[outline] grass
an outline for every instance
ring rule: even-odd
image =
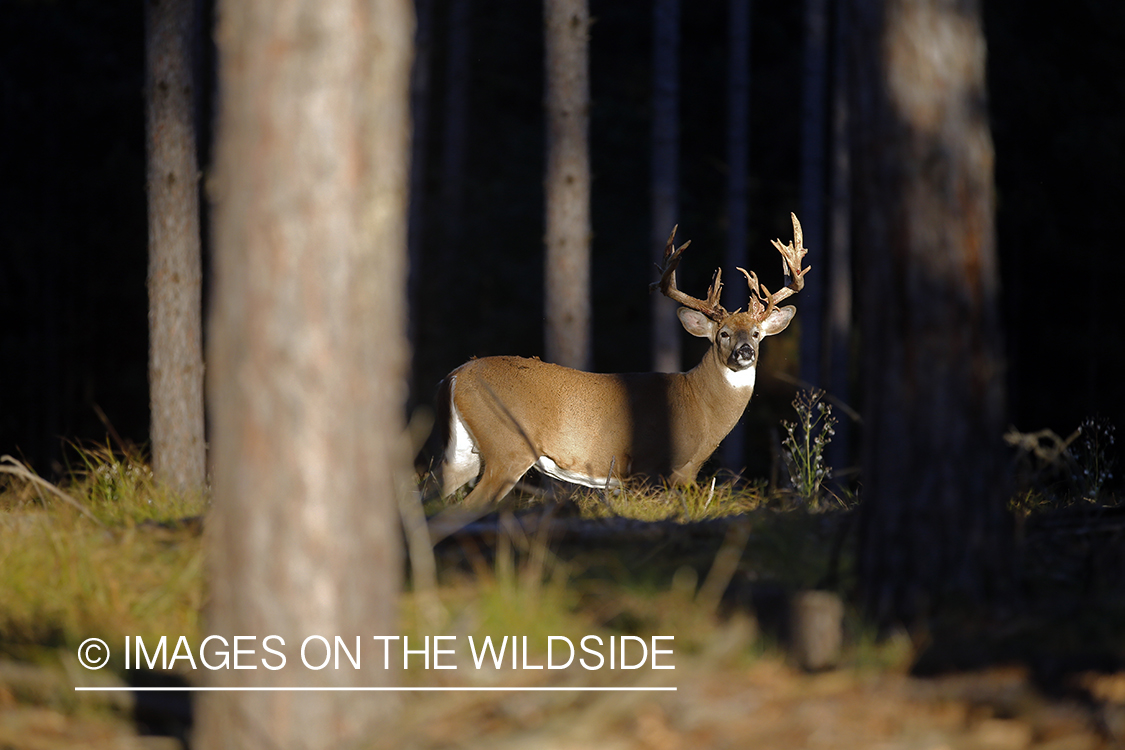
[[[88,636],[119,641],[126,634],[154,635],[172,632],[198,635],[203,592],[203,545],[197,530],[180,519],[204,513],[203,498],[185,499],[160,486],[136,454],[116,454],[105,446],[80,451],[82,464],[62,487],[47,491],[43,482],[29,479],[21,473],[7,472],[0,496],[0,591],[4,591],[4,606],[0,610],[0,648],[20,656],[44,646],[74,648]],[[62,492],[73,502],[61,501]]]
[[[810,585],[826,565],[824,535],[813,515],[776,513],[762,484],[739,486],[729,479],[680,488],[634,486],[612,493],[585,492],[574,499],[581,516],[594,520],[612,515],[649,521],[700,522],[736,514],[751,519],[733,555],[743,561],[723,572],[714,562],[732,554],[720,535],[699,544],[672,542],[672,548],[591,548],[588,554],[558,553],[541,540],[502,535],[495,548],[466,568],[441,570],[437,610],[423,614],[408,591],[403,600],[404,632],[421,632],[436,625],[468,633],[573,634],[597,632],[643,634],[668,630],[695,634],[683,643],[701,651],[717,623],[715,590],[748,566],[775,573],[784,585]],[[185,634],[194,645],[201,636],[201,610],[205,597],[203,543],[199,520],[206,510],[206,498],[184,498],[160,485],[139,453],[96,446],[80,450],[69,475],[57,488],[30,476],[26,466],[0,475],[0,590],[5,592],[0,617],[0,651],[23,658],[42,648],[71,652],[88,636],[119,642],[124,635]]]
[[[479,551],[439,570],[438,608],[422,617],[407,594],[404,628],[456,626],[465,632],[559,633],[600,628],[608,632],[642,633],[666,628],[705,633],[715,619],[718,595],[729,582],[750,587],[769,585],[790,591],[826,585],[846,591],[855,580],[847,538],[851,515],[796,506],[787,495],[722,477],[680,488],[630,484],[618,491],[583,490],[572,496],[572,513],[590,522],[613,517],[668,523],[659,533],[630,540],[614,536],[548,545],[545,540],[500,534],[495,549]],[[69,501],[22,471],[0,474],[0,591],[5,592],[0,615],[0,650],[14,651],[26,646],[74,646],[86,638],[183,633],[193,640],[200,634],[200,611],[205,597],[202,537],[197,523],[183,523],[183,518],[199,518],[206,512],[206,498],[184,498],[159,485],[140,455],[97,446],[80,451],[70,476],[57,488]],[[1017,518],[1041,517],[1046,504],[1041,496],[1027,491],[1010,503]],[[1055,577],[1066,571],[1070,557],[1050,564]],[[735,526],[707,524],[730,515],[740,519]],[[1025,565],[1053,559],[1044,550]]]
[[[621,490],[578,492],[574,498],[584,517],[596,518],[621,517],[644,521],[660,521],[671,520],[681,522],[699,521],[744,513],[764,507],[768,501],[763,482],[740,487],[730,479],[720,483],[716,477],[713,481],[674,487],[664,485],[628,484]]]
[[[500,515],[499,533],[444,543],[437,548],[437,587],[402,593],[400,631],[415,645],[426,635],[490,637],[527,636],[532,664],[544,664],[548,637],[673,636],[675,672],[555,670],[476,669],[467,661],[455,672],[412,669],[398,674],[405,683],[432,685],[583,685],[676,684],[681,689],[663,704],[673,717],[677,700],[700,708],[722,699],[732,683],[759,696],[804,695],[807,689],[838,691],[860,709],[867,686],[908,674],[918,659],[944,660],[943,651],[900,632],[882,638],[852,609],[845,610],[843,668],[832,676],[807,676],[787,667],[781,632],[769,607],[785,612],[785,593],[824,586],[846,591],[855,583],[854,563],[846,544],[855,512],[795,502],[793,494],[724,477],[683,488],[629,484],[617,492],[579,491],[554,511],[559,527],[577,530],[554,537],[523,531]],[[194,651],[204,633],[201,612],[206,597],[202,524],[182,520],[205,515],[207,498],[182,498],[160,486],[140,456],[99,446],[80,453],[69,477],[56,488],[29,477],[25,466],[0,475],[0,699],[25,707],[55,711],[75,727],[115,726],[134,731],[128,705],[75,696],[71,675],[92,676],[73,665],[77,644],[92,636],[119,643],[124,635],[187,635]],[[449,735],[451,747],[473,725],[484,734],[571,728],[595,719],[618,732],[640,698],[538,694],[534,697],[442,695],[429,700],[410,698],[401,737]],[[1120,599],[1082,618],[1045,607],[982,634],[993,653],[1009,654],[1015,663],[1047,642],[1064,656],[1088,645],[1119,642]],[[1027,579],[1063,574],[1083,559],[1039,533],[1028,552],[1044,570]],[[1027,493],[1012,502],[1017,518],[1038,522],[1046,517],[1040,497]],[[129,672],[117,660],[95,679],[132,683],[161,677]],[[21,733],[0,722],[0,745]],[[1090,576],[1076,569],[1066,580],[1068,588]],[[977,645],[951,641],[951,648],[970,651]],[[610,518],[663,522],[654,527]],[[455,659],[469,659],[468,649],[460,646]],[[535,513],[536,501],[516,500]],[[598,528],[614,530],[602,536],[585,532]]]
[[[543,663],[548,636],[566,636],[576,643],[583,637],[673,635],[676,672],[476,669],[467,662],[455,673],[412,669],[399,675],[406,684],[576,684],[617,686],[666,678],[682,688],[675,700],[707,702],[733,682],[774,695],[787,684],[797,695],[813,684],[844,686],[857,694],[876,681],[907,674],[927,659],[939,664],[982,650],[1019,662],[1031,653],[1060,659],[1108,644],[1120,652],[1123,605],[1118,588],[1121,558],[1113,544],[1092,548],[1086,536],[1072,534],[1070,510],[1097,511],[1083,494],[1061,505],[1037,491],[1024,491],[1009,503],[1025,538],[1022,568],[1029,595],[1050,590],[1053,598],[972,639],[924,643],[899,631],[883,638],[852,608],[844,613],[846,640],[839,680],[801,675],[788,667],[774,608],[784,613],[786,593],[822,586],[848,592],[856,581],[848,537],[854,539],[854,512],[823,503],[818,510],[787,492],[721,477],[685,487],[628,484],[619,491],[580,490],[554,511],[561,527],[575,526],[576,532],[553,537],[520,530],[502,515],[498,533],[438,546],[437,588],[402,592],[400,632],[416,644],[426,634],[484,637],[527,636],[532,664]],[[201,613],[206,596],[201,518],[207,511],[206,497],[184,498],[159,485],[140,455],[97,446],[80,451],[69,476],[57,488],[33,477],[27,467],[8,461],[0,479],[0,703],[61,712],[74,727],[118,726],[134,731],[128,705],[75,695],[72,675],[92,678],[74,664],[76,646],[90,636],[119,644],[124,635],[187,635],[194,651],[204,633]],[[633,704],[562,696],[527,699],[458,696],[456,711],[446,695],[429,702],[409,701],[414,718],[404,724],[403,737],[448,725],[450,738],[462,737],[473,721],[485,732],[520,724],[504,709],[514,700],[540,718],[550,715],[564,728],[595,713],[615,731]],[[95,679],[130,683],[160,677],[125,671],[119,658]],[[1096,609],[1076,592],[1085,587],[1105,594]],[[0,722],[0,745],[23,734]],[[514,505],[535,513],[542,500],[517,498]],[[662,523],[654,527],[610,518]],[[614,530],[602,536],[585,532],[598,528]]]

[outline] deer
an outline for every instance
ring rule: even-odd
[[[753,396],[761,339],[783,332],[793,318],[797,308],[777,304],[803,288],[805,275],[802,230],[796,215],[791,213],[794,240],[787,245],[773,239],[791,283],[772,294],[753,272],[740,268],[750,290],[748,310],[729,312],[720,305],[722,268],[716,270],[705,300],[693,297],[677,289],[676,270],[689,241],[676,248],[674,226],[665,246],[659,280],[649,286],[681,305],[676,314],[688,334],[711,341],[700,363],[687,373],[590,373],[530,358],[496,355],[471,360],[452,371],[439,385],[430,450],[438,460],[432,472],[442,499],[481,476],[464,501],[465,508],[486,508],[499,504],[531,467],[557,480],[593,488],[617,488],[627,477],[661,477],[676,485],[693,483],[701,467],[738,422]]]

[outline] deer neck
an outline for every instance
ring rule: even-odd
[[[732,426],[741,416],[753,393],[756,377],[756,367],[736,372],[727,367],[720,359],[715,348],[711,348],[696,367],[684,374],[685,382],[695,398],[704,408],[718,415],[727,415]]]

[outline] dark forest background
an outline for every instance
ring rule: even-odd
[[[42,473],[55,476],[65,468],[68,442],[105,441],[112,430],[124,441],[144,445],[148,434],[146,230],[143,97],[143,18],[141,2],[3,0],[0,20],[0,452],[21,456]],[[1118,237],[1125,191],[1125,5],[1118,0],[1077,0],[1064,6],[1032,6],[1018,0],[984,0],[991,120],[996,150],[997,216],[1011,424],[1026,432],[1049,427],[1065,437],[1086,417],[1101,416],[1119,427],[1125,420],[1125,341],[1121,297],[1125,260]],[[466,85],[463,184],[451,194],[445,167],[448,66],[450,1],[434,0],[422,232],[423,261],[416,269],[422,312],[416,321],[412,404],[428,404],[438,378],[471,356],[503,353],[541,355],[544,137],[541,5],[537,3],[471,0],[466,22],[469,65],[453,68]],[[601,371],[643,370],[649,367],[648,282],[654,279],[649,242],[652,23],[650,3],[591,0],[594,364]],[[767,283],[780,277],[769,238],[790,238],[788,211],[798,209],[802,3],[757,3],[752,7],[749,261]],[[682,11],[680,236],[693,242],[679,286],[702,295],[724,246],[726,2],[684,4]],[[765,431],[786,413],[793,385],[767,375],[771,368],[796,374],[796,337],[787,333],[763,345],[765,374],[748,412],[751,474],[766,471]],[[212,92],[203,86],[200,123],[212,120]],[[211,81],[210,48],[202,46],[200,80]],[[684,366],[693,366],[700,352],[688,342]],[[205,178],[210,139],[200,128]],[[815,272],[824,268],[813,247],[808,259]]]

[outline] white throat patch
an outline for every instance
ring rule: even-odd
[[[737,389],[748,388],[753,388],[756,381],[756,367],[751,367],[741,371],[735,371],[724,366],[722,370],[726,380],[731,386]]]

